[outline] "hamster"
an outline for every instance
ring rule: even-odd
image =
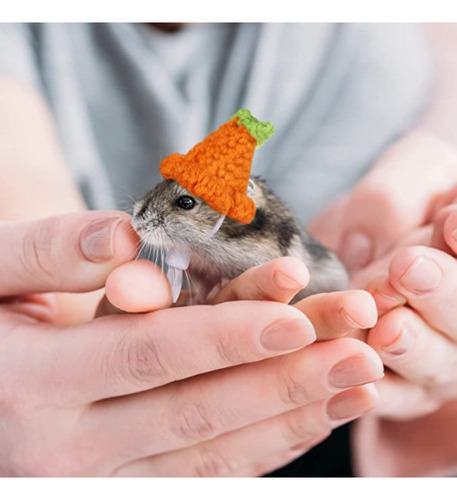
[[[185,248],[190,254],[189,275],[196,290],[192,290],[193,297],[199,303],[203,303],[210,292],[251,268],[283,256],[295,257],[305,262],[310,274],[310,284],[294,297],[294,302],[313,294],[347,289],[349,278],[344,267],[332,252],[327,249],[302,228],[289,210],[258,176],[251,179],[254,188],[251,196],[256,206],[256,215],[250,224],[242,224],[226,217],[219,230],[208,240],[208,235],[214,227],[221,215],[208,206],[204,201],[192,195],[173,180],[164,180],[133,206],[132,226],[144,243],[167,251],[175,247]]]

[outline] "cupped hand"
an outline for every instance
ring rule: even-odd
[[[413,132],[396,143],[383,154],[373,168],[346,197],[316,220],[312,226],[316,235],[334,248],[353,273],[352,284],[357,287],[365,287],[373,294],[381,318],[368,335],[367,342],[374,347],[390,370],[379,384],[380,402],[376,410],[381,417],[411,419],[434,411],[445,401],[457,396],[454,387],[453,365],[457,360],[454,355],[455,337],[452,331],[452,287],[456,279],[454,253],[449,219],[453,210],[451,203],[457,199],[457,174],[457,154],[453,147],[427,134]],[[434,289],[417,291],[412,283],[408,288],[403,281],[414,271],[417,280],[423,280],[422,286],[434,285]],[[440,273],[444,276],[438,285]]]
[[[310,229],[317,238],[336,252],[350,272],[358,271],[398,246],[404,236],[431,222],[437,211],[448,204],[457,194],[457,190],[449,188],[457,184],[457,151],[447,143],[428,134],[419,132],[409,134],[389,147],[361,181],[346,195],[328,208],[311,223]]]
[[[0,308],[0,395],[1,399],[0,470],[3,475],[190,475],[258,473],[279,459],[283,463],[301,451],[336,426],[372,406],[375,398],[369,389],[357,387],[380,378],[383,368],[376,354],[366,345],[351,339],[336,339],[331,343],[310,345],[315,339],[314,327],[300,310],[279,302],[243,301],[214,305],[163,309],[145,314],[110,315],[77,326],[59,327],[21,307],[19,296],[58,291],[85,291],[100,287],[112,269],[129,260],[136,243],[127,230],[129,217],[113,224],[112,214],[95,212],[64,216],[27,224],[0,224],[1,251],[0,264],[2,304]],[[158,307],[170,301],[170,290],[165,277],[156,272],[155,279]],[[263,443],[259,448],[250,446],[254,441]]]
[[[245,364],[249,359],[239,353],[253,350],[246,342],[252,334],[252,324],[247,323],[233,345],[225,338],[221,351],[237,366],[173,384],[178,396],[185,393],[187,398],[172,409],[173,413],[184,412],[186,421],[200,420],[199,438],[191,447],[188,438],[186,444],[175,444],[176,450],[150,449],[150,456],[136,460],[116,470],[115,475],[175,476],[212,475],[260,475],[284,465],[327,437],[332,429],[372,409],[376,402],[376,392],[369,382],[381,376],[379,362],[367,346],[357,340],[337,338],[356,328],[368,328],[376,322],[375,303],[366,291],[349,291],[310,297],[300,302],[293,308],[300,316],[298,322],[311,321],[318,339],[335,339],[312,344],[293,353],[254,363]],[[216,313],[216,322],[229,334],[229,319],[224,312],[245,311],[252,321],[262,308],[262,314],[290,301],[297,292],[307,284],[309,277],[304,263],[292,258],[281,258],[250,270],[226,285],[212,300],[212,306],[197,306],[201,312],[208,309]],[[139,308],[154,308],[155,301],[152,283],[157,268],[147,261],[123,264],[111,274],[106,287],[107,294],[119,308],[131,310],[136,306],[127,291],[135,277]],[[262,338],[271,349],[301,347],[293,342],[297,332],[293,322],[278,331],[275,327]],[[129,412],[121,416],[123,420],[135,423],[143,418]],[[188,316],[196,307],[176,308],[180,314]],[[191,330],[187,337],[198,337],[198,331]],[[150,396],[144,405],[154,405],[154,399]],[[150,429],[158,428],[158,423],[150,421]],[[156,392],[156,396],[168,391],[168,387]],[[166,409],[166,418],[174,419]],[[184,322],[189,330],[192,323]]]
[[[454,475],[457,467],[457,448],[452,438],[456,430],[457,400],[457,344],[455,321],[455,297],[457,278],[457,246],[455,236],[457,229],[457,205],[451,205],[438,212],[431,227],[419,230],[413,238],[419,245],[407,246],[395,252],[386,261],[391,264],[386,268],[386,262],[372,265],[371,272],[387,271],[369,284],[381,315],[377,325],[370,331],[367,340],[377,351],[388,369],[384,379],[376,384],[379,391],[379,404],[372,415],[359,420],[353,432],[356,467],[359,474],[373,476],[393,476]],[[370,273],[365,269],[363,279],[367,279]]]
[[[457,205],[447,207],[437,218],[431,240],[442,249],[425,246],[409,246],[395,253],[391,261],[387,276],[376,280],[369,285],[377,301],[383,308],[381,318],[368,335],[367,341],[378,353],[390,372],[378,385],[382,402],[377,409],[380,416],[392,419],[412,419],[435,411],[446,403],[457,399],[457,330],[455,324],[455,297],[457,290],[457,241],[455,237],[457,229]]]

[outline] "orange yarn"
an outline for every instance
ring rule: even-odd
[[[160,171],[163,177],[173,179],[193,195],[202,199],[212,208],[216,211],[242,223],[250,223],[255,216],[256,208],[252,199],[246,195],[248,186],[252,161],[256,147],[266,137],[262,127],[272,128],[271,124],[257,121],[248,110],[240,110],[234,118],[220,127],[191,149],[186,155],[180,154],[173,154],[164,159],[160,166]],[[247,124],[251,131],[249,131],[243,123]],[[269,130],[268,137],[273,132]]]

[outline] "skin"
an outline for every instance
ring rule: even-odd
[[[0,341],[2,360],[0,472],[6,476],[137,475],[235,475],[268,470],[278,452],[284,463],[327,436],[331,429],[373,408],[377,398],[370,383],[382,376],[382,364],[372,349],[358,340],[341,338],[315,343],[316,336],[342,337],[356,321],[368,328],[377,319],[371,297],[362,291],[326,295],[321,307],[318,300],[293,307],[285,304],[304,283],[284,289],[284,279],[301,262],[276,261],[255,270],[248,277],[252,285],[271,281],[270,300],[232,301],[205,306],[158,309],[170,303],[170,288],[162,273],[149,262],[149,274],[159,292],[160,301],[151,300],[148,314],[106,316],[78,326],[59,327],[52,323],[52,306],[41,294],[51,291],[85,291],[99,287],[113,268],[118,268],[110,283],[128,293],[130,282],[119,272],[120,264],[138,269],[138,262],[128,262],[136,243],[127,227],[128,216],[115,212],[90,212],[56,217],[37,222],[0,224],[0,236],[3,242],[0,257],[1,274]],[[246,290],[241,277],[224,298],[250,299],[256,287]],[[105,220],[111,229],[100,238],[100,221]],[[251,449],[249,443],[260,438],[262,445]],[[121,217],[120,223],[113,225],[113,217]],[[91,231],[95,227],[99,233],[95,240]],[[364,303],[363,314],[359,314],[359,303]]]
[[[381,157],[368,176],[345,198],[329,209],[314,225],[315,235],[322,238],[334,248],[355,273],[354,282],[356,286],[365,285],[374,292],[381,318],[376,327],[369,332],[367,340],[378,352],[389,372],[378,386],[381,399],[374,416],[358,421],[353,441],[357,470],[360,475],[390,476],[453,475],[457,472],[457,450],[449,436],[454,436],[457,413],[455,365],[455,348],[453,290],[457,282],[456,247],[452,234],[457,227],[455,211],[457,174],[456,97],[457,71],[452,54],[457,42],[457,29],[455,25],[439,24],[426,27],[435,58],[436,84],[429,108],[415,128]],[[413,264],[418,272],[413,290],[403,283],[405,273]],[[418,268],[416,259],[428,259],[438,267],[438,274],[430,264]],[[340,225],[333,219],[338,213],[342,215]],[[420,279],[427,289],[419,291]]]
[[[227,216],[214,236],[208,238],[221,216],[203,200],[194,196],[173,180],[164,180],[133,206],[132,225],[144,244],[153,245],[160,250],[155,253],[159,255],[177,248],[188,252],[190,260],[187,270],[191,286],[193,303],[206,303],[208,295],[216,288],[220,289],[222,285],[250,268],[282,256],[296,257],[305,263],[310,273],[310,281],[305,289],[300,291],[294,301],[316,293],[348,289],[348,274],[336,257],[300,227],[291,213],[259,177],[252,177],[253,188],[252,197],[256,207],[255,218],[248,224],[240,224]],[[187,209],[178,206],[183,197],[192,205]]]
[[[326,437],[332,429],[373,409],[377,397],[371,382],[382,376],[382,364],[372,349],[359,341],[341,338],[354,328],[354,321],[366,328],[375,324],[376,313],[373,301],[366,292],[348,292],[338,295],[326,295],[295,308],[286,304],[308,281],[308,272],[302,263],[289,260],[268,263],[232,285],[213,305],[168,309],[171,301],[168,281],[153,265],[132,260],[140,244],[130,227],[130,218],[121,212],[87,212],[63,162],[49,114],[39,94],[5,78],[0,83],[2,120],[0,136],[5,142],[0,154],[0,194],[2,221],[0,225],[0,272],[2,276],[0,292],[0,395],[1,399],[0,474],[10,476],[133,475],[257,475],[288,462]],[[144,312],[136,315],[117,314],[105,298],[98,307],[98,318],[92,320],[100,292],[86,296],[106,284],[106,293],[119,309]],[[347,358],[351,365],[336,382],[329,372]],[[280,329],[266,339],[261,333],[271,324]],[[266,283],[270,292],[267,297],[258,293]],[[28,134],[28,148],[23,148],[23,130]],[[65,211],[77,214],[45,218]],[[316,336],[331,340],[315,344]],[[130,293],[132,289],[145,292],[137,295]]]
[[[442,388],[432,380],[439,380],[440,372],[430,373],[430,368],[439,365],[438,354],[445,367],[456,360],[445,358],[447,351],[437,348],[444,340],[453,342],[451,333],[441,328],[452,323],[451,309],[447,307],[437,308],[436,304],[448,304],[452,296],[449,291],[449,284],[456,283],[455,256],[450,235],[456,227],[455,220],[438,211],[453,200],[453,193],[447,191],[455,182],[452,154],[453,138],[450,134],[457,129],[451,120],[456,114],[453,109],[454,101],[448,98],[456,87],[453,73],[454,64],[442,64],[449,51],[444,49],[453,47],[454,33],[448,28],[434,39],[439,50],[438,65],[439,84],[428,115],[416,132],[428,134],[430,161],[426,163],[422,161],[425,150],[421,149],[417,134],[412,134],[402,142],[406,155],[401,157],[400,163],[392,163],[390,158],[399,152],[388,154],[377,165],[378,182],[362,182],[339,208],[343,207],[345,216],[342,226],[336,228],[339,243],[354,234],[366,234],[361,246],[355,245],[349,253],[355,261],[351,269],[359,269],[374,261],[378,261],[382,273],[373,273],[371,277],[383,291],[389,291],[394,300],[390,305],[384,302],[380,310],[383,315],[379,324],[386,328],[377,327],[368,334],[368,342],[376,341],[378,346],[388,346],[393,339],[391,326],[398,327],[401,335],[401,328],[402,314],[410,310],[418,317],[416,337],[425,339],[425,344],[420,346],[422,358],[410,358],[416,346],[414,342],[401,356],[388,359],[381,351],[385,364],[400,375],[394,378],[388,377],[380,388],[381,401],[377,407],[377,415],[359,420],[354,438],[354,446],[359,475],[417,475],[455,473],[457,452],[449,436],[454,434],[453,428],[457,410],[455,403],[444,398]],[[264,453],[269,458],[261,458],[250,455],[252,448],[239,452],[248,435],[244,434],[233,441],[225,440],[232,434],[226,433],[215,439],[223,439],[208,449],[203,443],[193,445],[195,464],[200,457],[202,463],[233,463],[234,457],[243,457],[243,465],[231,466],[226,474],[256,475],[278,467],[302,453],[322,438],[331,428],[329,424],[320,436],[314,428],[314,438],[311,428],[299,433],[302,439],[293,439],[301,449],[291,450],[290,440],[274,440],[276,448]],[[399,253],[395,257],[403,265],[412,264],[420,252],[433,252],[432,257],[447,277],[435,289],[420,295],[408,293],[398,285],[403,268],[389,267],[393,257],[386,253],[396,248]],[[184,460],[178,461],[178,450],[144,458],[140,469],[134,469],[138,474],[150,472],[159,474],[167,470],[166,459],[187,468],[189,456],[184,455]],[[23,285],[21,302],[28,307],[27,319],[33,310],[42,317],[50,317],[49,306],[41,307],[36,298],[30,300],[28,287]],[[376,221],[384,220],[388,214],[391,222],[378,231],[374,230],[374,212],[366,212],[374,192],[381,203],[383,211],[377,212]],[[23,437],[28,437],[27,443],[32,443],[35,448],[30,455],[35,458],[44,443],[31,438],[30,429],[25,426],[24,436],[12,434],[9,442],[23,443]],[[32,470],[36,473],[64,468],[60,463],[56,465],[45,461],[38,465],[34,464],[33,458],[28,461],[31,466],[21,468]],[[55,408],[51,408],[47,416],[39,425],[52,430],[51,435],[59,428],[55,419]],[[264,445],[267,440],[256,439],[262,435],[259,423],[252,427],[244,427],[255,442]],[[422,183],[423,176],[418,174],[427,172],[431,164],[435,173],[444,170],[440,185],[438,174]],[[336,220],[328,216],[319,225],[328,236],[333,230],[329,221]],[[394,195],[392,185],[407,188],[408,198]],[[29,399],[44,391],[44,384],[32,395],[26,394],[21,408],[27,408]],[[420,404],[411,406],[414,394],[424,394],[423,387],[427,388],[425,400],[418,397]],[[406,233],[411,233],[410,246],[400,247],[400,240]],[[70,445],[60,456],[75,458],[74,451]],[[296,414],[297,419],[289,422],[308,422],[312,420]],[[360,264],[359,257],[362,249],[368,247],[368,252]],[[111,283],[118,292],[122,290],[122,285],[114,279]],[[17,203],[19,210],[24,210],[24,206],[36,209],[32,202],[26,205]],[[24,412],[24,421],[30,421],[31,409]],[[431,225],[424,231],[416,232],[417,227]],[[402,405],[391,405],[392,401],[402,400]],[[334,308],[339,319],[340,303]],[[18,307],[17,300],[14,305],[9,300],[8,307]],[[398,322],[389,323],[394,314]],[[59,412],[59,423],[63,421],[62,412]],[[233,452],[232,442],[234,442],[238,453]],[[408,301],[409,309],[400,306]],[[438,398],[439,409],[429,403],[435,404]],[[414,411],[407,415],[403,408]],[[436,138],[444,139],[450,143],[446,144]],[[351,389],[353,395],[361,389]],[[5,107],[12,102],[6,98]],[[380,175],[385,167],[386,177]],[[312,346],[329,345],[323,342]],[[100,445],[101,454],[107,451]],[[36,194],[31,187],[29,195]],[[370,276],[366,275],[366,282],[370,282]],[[154,461],[148,470],[149,460]],[[335,345],[336,340],[331,340],[330,345]],[[453,357],[453,347],[448,354]],[[201,466],[198,471],[209,469]],[[122,306],[122,294],[118,305]],[[127,467],[135,467],[135,461]],[[398,306],[392,311],[388,310],[393,306]],[[14,177],[7,177],[14,183]],[[429,239],[422,239],[428,233]],[[116,471],[122,475],[122,468]],[[454,381],[448,380],[451,387]],[[28,106],[27,111],[35,108]],[[343,391],[347,397],[349,391]],[[325,416],[319,422],[325,422]],[[187,453],[183,449],[179,453]],[[160,469],[158,462],[163,464]],[[7,463],[11,470],[12,465]]]

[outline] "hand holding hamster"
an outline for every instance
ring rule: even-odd
[[[344,268],[334,255],[300,227],[290,211],[258,177],[250,179],[250,169],[254,150],[270,137],[274,130],[269,122],[259,122],[246,110],[240,110],[233,118],[198,144],[186,155],[171,155],[162,162],[161,171],[166,178],[134,206],[132,225],[145,243],[168,251],[167,261],[172,269],[188,270],[196,286],[196,302],[204,302],[211,290],[238,276],[248,269],[282,256],[291,256],[301,259],[307,266],[311,276],[310,284],[295,297],[296,301],[314,293],[342,290],[347,287],[348,279]]]

